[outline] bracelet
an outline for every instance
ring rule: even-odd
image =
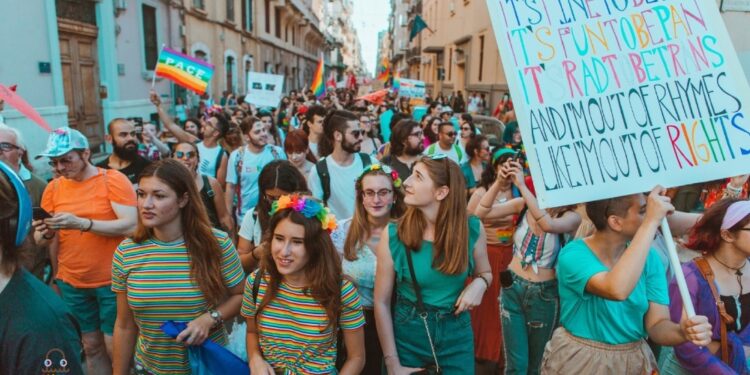
[[[89,218],[89,223],[88,227],[84,229],[83,228],[79,231],[84,232],[88,232],[92,229],[93,225],[93,220]]]
[[[490,286],[490,283],[481,273],[476,276],[481,279],[485,283],[487,288],[491,287]]]

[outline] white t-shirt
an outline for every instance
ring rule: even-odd
[[[203,142],[199,142],[195,144],[200,158],[200,163],[198,170],[200,174],[211,177],[216,178],[221,159],[219,155],[224,152],[221,146],[217,144],[214,148],[207,148]]]
[[[242,220],[240,228],[238,232],[239,236],[251,242],[257,247],[262,241],[262,236],[261,229],[259,221],[256,216],[255,212],[255,208],[254,208],[245,214]]]
[[[318,143],[315,143],[309,142],[308,147],[311,152],[312,152],[316,159],[320,160],[320,156],[318,152]]]
[[[256,206],[258,201],[259,196],[258,183],[259,175],[265,165],[277,159],[286,159],[286,155],[279,147],[271,145],[266,145],[260,153],[254,153],[250,151],[245,147],[233,151],[229,157],[226,182],[235,185],[240,181],[240,197],[239,212],[236,214],[238,219],[243,218],[248,211]],[[237,171],[240,152],[243,154],[239,179]]]
[[[327,157],[321,160],[327,160],[328,169],[330,178],[330,196],[327,203],[329,208],[336,218],[340,220],[352,217],[353,215],[356,198],[355,186],[356,180],[360,175],[364,168],[361,156],[354,154],[352,164],[344,167],[337,164],[333,158]],[[313,196],[319,199],[323,199],[323,190],[316,165],[312,168],[308,177],[308,184]]]

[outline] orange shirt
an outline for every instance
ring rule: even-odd
[[[71,213],[79,217],[96,220],[115,220],[117,217],[110,203],[128,206],[136,206],[136,196],[132,185],[125,175],[115,170],[104,170],[98,167],[98,175],[81,182],[62,177],[52,180],[43,193],[41,207],[50,213],[63,212]],[[117,247],[125,238],[124,236],[109,237],[89,232],[82,232],[76,229],[59,230],[58,272],[57,278],[78,288],[94,288],[109,285],[111,281],[111,271],[113,255]]]

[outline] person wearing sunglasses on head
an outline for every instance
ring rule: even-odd
[[[438,124],[438,142],[431,145],[423,152],[426,156],[445,155],[459,165],[465,162],[467,158],[464,151],[461,148],[456,142],[457,133],[452,122],[445,121]]]
[[[467,113],[464,113],[459,116],[458,120],[459,124],[459,132],[460,136],[456,142],[464,151],[468,143],[476,134],[476,128],[473,122],[473,119],[471,115]]]
[[[41,207],[53,217],[34,221],[36,243],[43,246],[57,243],[58,252],[52,255],[53,276],[64,300],[81,326],[82,336],[88,374],[109,373],[112,337],[116,313],[116,297],[110,288],[112,258],[118,244],[135,229],[137,216],[136,207],[136,196],[133,186],[126,176],[117,170],[97,168],[90,161],[91,152],[87,139],[80,131],[66,127],[53,130],[49,136],[46,150],[36,158],[47,157],[50,165],[59,176],[48,184],[42,198]]]
[[[375,136],[374,131],[373,122],[370,117],[367,113],[362,112],[359,116],[361,129],[362,129],[363,133],[361,148],[361,152],[369,154],[373,158],[378,154],[378,150],[381,145],[380,139]]]
[[[211,177],[199,174],[198,169],[200,158],[196,145],[188,142],[181,142],[176,145],[172,154],[172,158],[179,161],[191,171],[192,176],[205,207],[212,226],[230,233],[234,233],[234,222],[226,207],[225,203],[224,192],[217,180]]]

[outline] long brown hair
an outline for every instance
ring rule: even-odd
[[[180,216],[185,244],[190,260],[191,276],[198,285],[209,304],[215,306],[222,302],[227,293],[227,288],[224,283],[221,268],[221,262],[222,250],[214,233],[207,215],[205,207],[189,170],[179,161],[172,159],[166,159],[150,164],[140,173],[139,182],[146,177],[155,177],[172,189],[178,198],[187,197],[188,202],[180,211]],[[139,214],[137,228],[132,238],[138,244],[154,237],[153,229],[144,226]]]
[[[355,183],[356,197],[354,214],[348,231],[344,246],[344,258],[350,261],[356,260],[358,251],[371,236],[371,230],[367,212],[364,207],[363,199],[364,194],[363,187],[363,180],[365,176],[385,176],[391,183],[391,187],[393,190],[393,203],[390,209],[390,215],[392,219],[397,219],[405,212],[405,205],[403,201],[404,195],[403,191],[401,187],[395,188],[393,179],[391,175],[385,172],[381,169],[370,170],[360,176]]]
[[[302,225],[305,231],[304,242],[305,249],[308,255],[308,262],[305,266],[305,274],[309,283],[305,288],[304,293],[311,296],[324,307],[329,321],[327,327],[332,328],[332,337],[336,338],[341,307],[341,285],[343,279],[341,261],[328,232],[322,229],[322,224],[316,217],[308,218],[291,208],[277,211],[270,219],[269,228],[265,233],[264,243],[271,244],[275,229],[282,220],[288,219],[295,224]],[[267,271],[269,275],[267,287],[264,295],[256,313],[256,326],[263,310],[277,295],[280,283],[283,278],[277,268],[269,245],[262,252],[260,265],[257,277],[262,277]],[[305,199],[314,199],[309,196]]]
[[[435,227],[435,236],[433,246],[433,258],[432,267],[445,274],[454,275],[464,272],[468,266],[468,237],[469,233],[468,224],[468,216],[465,199],[466,188],[464,178],[459,166],[447,157],[436,160],[423,156],[417,163],[423,164],[427,169],[428,173],[436,188],[446,186],[449,190],[447,196],[440,202]],[[397,233],[398,237],[405,245],[408,251],[417,251],[421,246],[427,222],[421,210],[412,206],[407,206],[406,212],[399,222]]]

